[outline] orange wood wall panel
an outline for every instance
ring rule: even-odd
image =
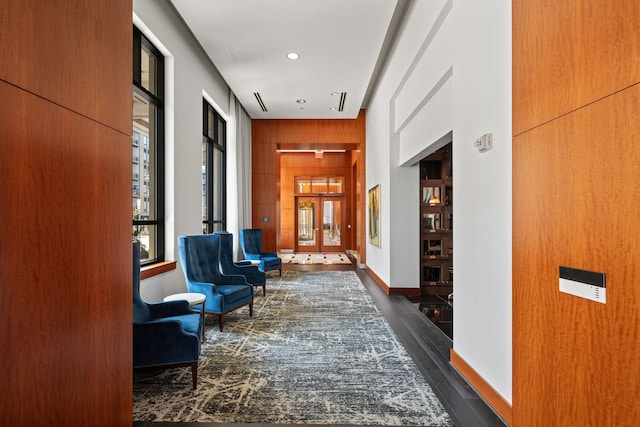
[[[333,143],[337,148],[359,149],[359,156],[364,155],[366,116],[365,110],[361,110],[357,119],[341,120],[316,120],[312,119],[300,120],[287,119],[279,120],[252,120],[252,227],[263,228],[263,235],[265,239],[264,249],[272,251],[291,248],[294,236],[291,214],[294,210],[292,194],[289,201],[289,182],[292,178],[289,173],[284,173],[280,165],[281,156],[277,154],[278,147],[289,149],[330,149]],[[352,206],[350,201],[346,219],[354,218],[358,220],[360,216],[351,213]],[[354,174],[350,164],[345,175],[349,182]],[[348,237],[349,244],[354,245],[355,229]],[[352,230],[360,227],[364,227],[364,223],[352,224]],[[261,220],[265,215],[272,219],[267,224]],[[364,169],[358,169],[362,174],[360,182],[364,182]],[[334,167],[324,160],[327,170]],[[314,158],[310,165],[318,164]],[[308,167],[304,160],[301,167]]]
[[[107,2],[88,2],[84,0],[69,0],[53,2],[44,2],[37,0],[16,1],[4,1],[0,6],[0,49],[2,56],[0,63],[0,79],[20,87],[123,132],[131,133],[131,119],[112,105],[121,105],[122,100],[131,97],[132,0],[119,0]],[[127,62],[121,60],[126,56]]]
[[[252,228],[263,228],[263,251],[276,251],[277,242],[278,212],[279,203],[277,190],[279,186],[278,168],[279,169],[276,147],[278,124],[276,120],[252,120]],[[263,217],[269,217],[268,223],[263,221]]]
[[[357,144],[360,140],[360,123],[356,120],[319,120],[319,126],[320,130],[319,135],[319,143],[352,143]]]
[[[640,84],[514,138],[513,171],[513,413],[515,426],[565,426],[636,425],[640,417],[638,398],[640,394],[640,267],[640,240],[637,232],[640,228],[640,143]],[[565,266],[607,273],[607,304],[602,304],[558,292],[558,266]]]
[[[295,249],[295,216],[297,212],[295,204],[295,195],[294,182],[295,176],[307,176],[340,175],[344,176],[345,208],[345,225],[354,225],[350,222],[352,198],[350,190],[351,186],[351,176],[350,155],[346,153],[324,153],[323,159],[316,159],[313,153],[281,153],[281,215],[280,220],[281,248],[290,249]],[[350,232],[344,232],[343,237],[346,249],[352,247]]]
[[[513,131],[515,135],[574,110],[582,106],[636,83],[640,74],[640,4],[637,0],[599,1],[513,0]]]
[[[366,262],[366,232],[365,232],[367,201],[366,180],[366,111],[362,109],[357,119],[360,124],[360,142],[355,150],[351,152],[352,174],[352,194],[355,201],[353,215],[356,226],[352,230],[353,247],[356,251],[357,263],[364,265]]]
[[[3,350],[0,379],[2,423],[9,425],[130,425],[132,417],[131,222],[131,0],[120,0],[108,3],[73,0],[61,2],[21,1],[0,4],[0,47],[4,55],[0,65],[0,201],[2,208],[0,259],[0,320],[4,326],[0,339]]]
[[[131,221],[131,137],[0,81],[0,177],[0,205],[2,209],[0,257],[0,321],[3,330],[0,341],[3,351],[0,378],[2,422],[8,425],[130,425],[132,416]]]
[[[304,143],[318,143],[318,133],[319,131],[318,120],[308,119],[296,120],[298,119],[284,119],[282,120],[278,120],[278,143],[286,144],[295,143],[293,144]]]
[[[278,142],[278,134],[279,120],[252,120],[252,143],[261,144],[273,143],[274,144]]]
[[[614,2],[589,2],[574,0],[559,2],[514,0],[513,7],[513,175],[513,413],[515,426],[559,425],[635,425],[640,417],[639,396],[640,360],[637,356],[640,345],[640,297],[638,260],[640,246],[634,232],[640,224],[637,183],[639,178],[640,96],[640,3],[633,0]],[[558,292],[558,269],[560,265],[602,272],[607,274],[607,304],[603,305]]]

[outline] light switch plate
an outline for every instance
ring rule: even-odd
[[[604,288],[570,280],[559,278],[559,285],[561,292],[588,299],[600,303],[606,304],[606,288]]]
[[[594,272],[566,267],[560,267],[559,290],[562,292],[604,304],[606,304],[606,282],[604,273]]]

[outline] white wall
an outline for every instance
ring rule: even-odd
[[[167,123],[166,130],[166,225],[166,261],[177,260],[177,237],[183,234],[202,234],[201,188],[202,140],[202,112],[203,92],[207,94],[225,116],[229,116],[229,88],[166,0],[133,0],[134,20],[145,35],[151,36],[151,40],[162,45],[165,54],[167,97],[166,108]],[[146,301],[159,301],[168,294],[187,291],[184,277],[179,262],[177,269],[142,281],[141,294]],[[234,144],[234,140],[227,143]]]
[[[455,0],[454,27],[464,30],[454,32],[454,89],[453,93],[454,115],[454,140],[453,147],[454,169],[454,301],[454,350],[467,362],[510,403],[512,398],[512,309],[511,190],[512,141],[511,134],[511,2],[507,0]],[[480,154],[473,146],[475,139],[488,132],[493,133],[493,150]]]
[[[455,0],[413,1],[402,31],[367,110],[367,189],[381,182],[381,209],[382,249],[367,244],[367,265],[390,287],[419,287],[419,181],[417,161],[439,148],[445,136],[453,130],[454,196],[454,350],[510,403],[511,399],[511,49],[511,6],[508,0]],[[479,155],[473,144],[476,138],[487,132],[493,132],[494,149]]]
[[[396,44],[367,109],[367,188],[381,183],[381,249],[367,244],[367,266],[372,270],[390,287],[418,288],[420,279],[419,258],[419,167],[416,163],[430,150],[434,151],[437,147],[433,144],[452,130],[451,87],[451,68],[452,56],[449,48],[451,35],[449,20],[451,1],[413,1]]]

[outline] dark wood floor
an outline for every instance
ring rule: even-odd
[[[507,426],[463,379],[449,363],[449,351],[452,344],[450,339],[408,300],[401,296],[388,296],[366,271],[353,265],[288,265],[283,266],[285,270],[321,271],[326,270],[353,270],[357,274],[394,331],[398,339],[406,349],[458,427]],[[258,423],[239,423],[235,424],[161,422],[134,422],[133,427],[301,427],[302,425],[289,426]],[[278,273],[270,271],[269,275]],[[323,427],[318,424],[313,427]]]

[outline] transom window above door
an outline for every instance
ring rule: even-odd
[[[295,190],[296,194],[344,194],[344,176],[295,176]]]

